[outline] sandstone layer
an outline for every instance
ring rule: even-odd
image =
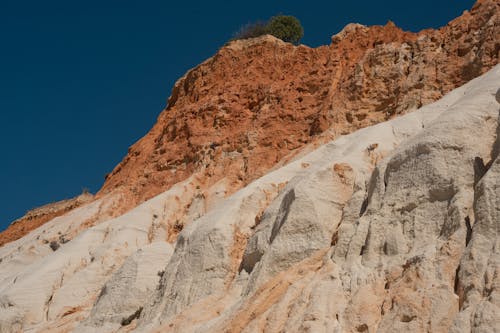
[[[121,216],[87,228],[54,250],[44,240],[74,232],[102,207],[104,198],[76,209],[43,225],[24,237],[0,248],[0,332],[373,332],[482,332],[498,330],[500,314],[498,244],[500,105],[494,100],[500,79],[500,64],[486,74],[451,92],[437,102],[395,119],[362,129],[329,142],[252,182],[232,195],[207,206],[202,195],[190,205],[190,221],[171,244],[165,241],[173,231],[159,221],[171,219],[176,207],[198,192],[191,179],[179,183]]]
[[[313,48],[288,44],[270,36],[255,39],[231,42],[219,50],[216,55],[190,71],[175,84],[166,109],[159,115],[157,123],[147,135],[131,147],[126,157],[108,176],[98,196],[118,190],[124,192],[126,198],[118,214],[194,175],[200,187],[204,188],[224,179],[226,196],[264,174],[279,162],[299,152],[301,148],[323,136],[330,139],[416,109],[438,99],[451,90],[482,74],[498,63],[500,48],[500,2],[490,0],[477,1],[473,8],[441,29],[422,31],[418,33],[405,32],[390,22],[385,26],[348,25],[343,31],[332,37],[332,45]]]

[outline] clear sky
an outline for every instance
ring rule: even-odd
[[[473,5],[473,0],[369,1],[293,1],[287,0],[219,1],[99,0],[76,1],[0,0],[0,231],[31,208],[77,195],[86,187],[94,194],[103,183],[104,177],[125,155],[129,147],[149,130],[164,107],[174,82],[189,69],[212,55],[244,24],[280,13],[297,16],[306,30],[303,43],[310,46],[329,44],[330,37],[348,23],[385,24],[389,19],[406,30],[416,31],[429,27],[440,27]]]

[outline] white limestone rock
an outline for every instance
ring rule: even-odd
[[[138,317],[144,305],[148,300],[157,286],[161,276],[164,272],[162,270],[170,258],[173,251],[172,246],[165,242],[155,242],[140,249],[132,255],[127,258],[121,268],[116,271],[101,290],[98,298],[90,313],[89,317],[76,328],[75,332],[114,332],[119,330],[123,326],[129,325],[134,319]]]

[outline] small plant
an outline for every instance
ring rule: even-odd
[[[267,34],[266,25],[267,25],[265,22],[259,21],[258,22],[246,24],[235,34],[234,40],[243,39],[253,38],[261,36]]]
[[[271,18],[266,28],[268,33],[286,42],[298,44],[304,34],[303,28],[299,20],[292,16],[279,15]]]
[[[272,35],[286,42],[297,44],[299,43],[304,34],[303,28],[299,20],[295,16],[278,15],[273,17],[267,22],[258,21],[258,22],[248,24],[244,26],[237,32],[232,40],[253,38],[268,34]]]

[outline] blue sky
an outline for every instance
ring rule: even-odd
[[[330,37],[348,23],[385,24],[389,19],[406,30],[416,31],[429,27],[440,27],[472,6],[475,1],[455,0],[451,1],[423,0],[417,2],[395,1],[268,1],[115,1],[17,1],[1,0],[0,8],[0,231],[31,208],[77,195],[86,187],[94,194],[103,183],[104,177],[125,155],[129,147],[149,130],[164,107],[174,82],[189,69],[212,55],[244,24],[280,13],[294,15],[300,19],[305,31],[303,43],[310,46],[329,44]]]

